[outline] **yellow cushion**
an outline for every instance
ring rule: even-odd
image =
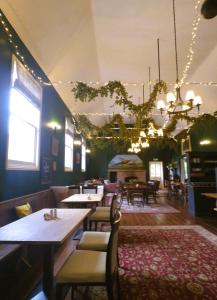
[[[106,206],[98,206],[97,208],[96,206],[96,211],[109,211],[109,213],[111,208]]]
[[[84,232],[80,241],[78,245],[77,244],[77,249],[82,250],[86,250],[103,251],[107,251],[107,247],[109,242],[110,232],[101,232],[88,231]]]
[[[26,204],[19,206],[16,207],[16,213],[19,218],[21,218],[31,214],[32,213],[32,209],[29,203],[26,203]]]
[[[110,221],[110,211],[98,210],[94,212],[89,218],[90,221]]]
[[[83,283],[87,282],[92,283],[105,283],[106,265],[106,252],[93,251],[83,250],[75,250],[70,256],[57,274],[56,279],[56,283]]]

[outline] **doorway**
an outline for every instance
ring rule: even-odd
[[[163,168],[163,162],[161,161],[150,161],[149,164],[149,174],[150,180],[156,180],[160,181],[160,187],[162,188],[164,187],[164,183]]]

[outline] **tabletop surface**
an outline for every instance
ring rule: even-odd
[[[100,202],[102,200],[103,196],[103,194],[75,194],[68,197],[61,201],[61,202],[66,203],[83,203],[83,202],[87,203]]]
[[[217,193],[203,193],[201,194],[207,197],[217,199]]]
[[[70,209],[57,209],[57,219],[53,220],[45,221],[44,216],[45,213],[50,213],[50,209],[43,209],[9,224],[4,226],[0,228],[0,243],[11,243],[46,244],[60,244],[75,231],[77,230],[82,223],[84,219],[88,216],[91,211],[90,209]]]

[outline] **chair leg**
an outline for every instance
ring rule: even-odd
[[[89,221],[89,231],[91,231],[92,227],[92,221]]]
[[[108,283],[106,287],[107,288],[107,292],[108,300],[121,300],[120,287],[119,281],[118,270],[117,270]]]
[[[56,292],[56,297],[55,298],[59,300],[62,300],[62,289],[61,285],[57,284],[56,286],[56,290],[55,294]]]
[[[76,287],[72,286],[71,289],[71,300],[74,300],[74,291],[75,289],[74,288]]]

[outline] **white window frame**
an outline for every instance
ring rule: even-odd
[[[27,125],[33,127],[35,131],[34,153],[33,155],[34,159],[33,162],[29,162],[20,160],[14,160],[9,158],[9,137],[10,123],[8,123],[8,142],[7,149],[6,168],[10,170],[39,170],[40,135],[41,123],[41,118],[42,96],[42,88],[40,85],[29,72],[14,55],[12,58],[11,84],[10,91],[10,97],[9,101],[11,101],[12,90],[14,90],[20,94],[26,100],[38,110],[39,116],[39,121],[38,126],[16,115],[16,113],[9,111],[8,122],[10,122],[11,117],[13,117]]]
[[[86,172],[86,142],[82,136],[81,152],[81,172]]]
[[[68,118],[66,118],[65,121],[65,149],[64,164],[64,168],[65,172],[72,172],[74,167],[74,127],[70,119]],[[67,149],[71,154],[71,165],[70,167],[66,165],[66,153]],[[71,138],[72,140],[70,144],[68,144],[66,143],[67,139],[67,136]]]

